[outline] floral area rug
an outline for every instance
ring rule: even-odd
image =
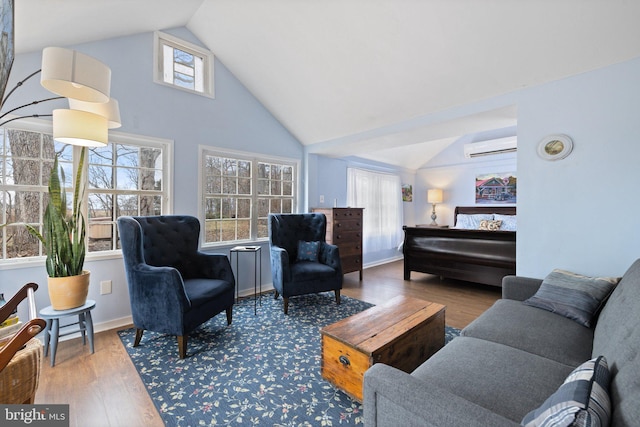
[[[343,296],[340,305],[336,305],[333,291],[290,298],[289,315],[284,316],[282,298],[274,300],[273,293],[264,295],[254,316],[254,298],[246,298],[234,305],[232,325],[227,326],[224,312],[205,323],[189,336],[186,360],[178,359],[176,337],[145,331],[139,347],[132,347],[135,333],[133,328],[118,332],[121,339],[166,426],[318,426],[363,425],[362,405],[337,389],[321,377],[321,328],[372,306],[368,303]],[[447,342],[459,333],[455,328],[446,327]]]

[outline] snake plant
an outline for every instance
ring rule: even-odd
[[[58,167],[58,156],[56,155],[48,184],[49,200],[43,218],[43,234],[33,227],[27,224],[28,231],[42,242],[46,252],[46,269],[49,277],[64,277],[82,274],[85,256],[85,237],[86,229],[85,220],[82,212],[83,188],[82,177],[86,148],[82,147],[79,164],[75,178],[72,211],[68,213],[66,198],[64,169]]]

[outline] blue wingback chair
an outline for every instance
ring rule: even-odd
[[[165,216],[130,217],[124,216],[117,219],[129,291],[133,322],[136,329],[134,347],[139,345],[144,329],[177,336],[180,358],[186,358],[187,335],[200,325],[219,313],[226,310],[227,324],[231,325],[235,290],[235,279],[227,256],[220,254],[208,254],[198,251],[200,224],[197,218],[190,216],[169,215]]]
[[[273,285],[276,290],[275,298],[282,294],[284,302],[284,314],[288,313],[289,297],[325,291],[334,291],[337,304],[340,304],[340,291],[342,287],[343,277],[338,247],[334,245],[327,244],[325,240],[326,230],[326,216],[321,213],[308,213],[304,214],[269,214],[269,225],[270,254]],[[319,242],[317,261],[298,260],[298,245],[300,241],[307,242]]]

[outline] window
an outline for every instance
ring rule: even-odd
[[[109,145],[99,148],[92,148],[88,153],[88,171],[87,208],[89,253],[119,249],[119,241],[116,237],[117,226],[116,221],[119,216],[127,215],[140,216],[159,215],[168,212],[168,169],[167,165],[168,143],[148,140],[137,142],[130,138],[114,137]]]
[[[154,82],[167,85],[194,93],[214,98],[213,77],[213,54],[205,49],[164,33],[156,32],[154,40],[154,61],[155,67]]]
[[[88,254],[118,249],[116,218],[122,215],[148,215],[166,213],[169,205],[168,172],[169,141],[113,134],[108,147],[87,149],[87,184],[84,206],[86,210]],[[55,142],[51,135],[51,122],[30,120],[21,120],[0,128],[0,224],[10,224],[0,230],[2,263],[20,258],[43,256],[44,250],[40,242],[29,234],[22,223],[28,223],[41,230],[42,220],[48,197],[47,185],[54,158],[58,153],[60,166],[64,169],[65,185],[68,189],[67,201],[71,210],[74,169],[78,162],[81,148]]]
[[[203,148],[201,155],[202,199],[204,231],[204,244],[252,240],[268,238],[268,213],[294,213],[296,205],[296,197],[297,165],[296,161],[272,160],[248,154],[218,152]]]
[[[347,189],[347,205],[365,208],[365,213],[363,221],[363,252],[373,252],[396,248],[402,240],[402,226],[403,220],[401,186],[400,177],[393,175],[352,168],[348,168],[347,173],[348,184]]]

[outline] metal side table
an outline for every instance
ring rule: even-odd
[[[248,254],[253,253],[254,257],[254,315],[257,315],[257,310],[258,298],[261,306],[262,289],[261,291],[261,267],[262,261],[261,250],[261,246],[237,246],[230,249],[230,260],[233,266],[234,253],[235,255],[235,264],[236,286],[236,301],[238,301],[239,295],[239,258],[241,253]]]

